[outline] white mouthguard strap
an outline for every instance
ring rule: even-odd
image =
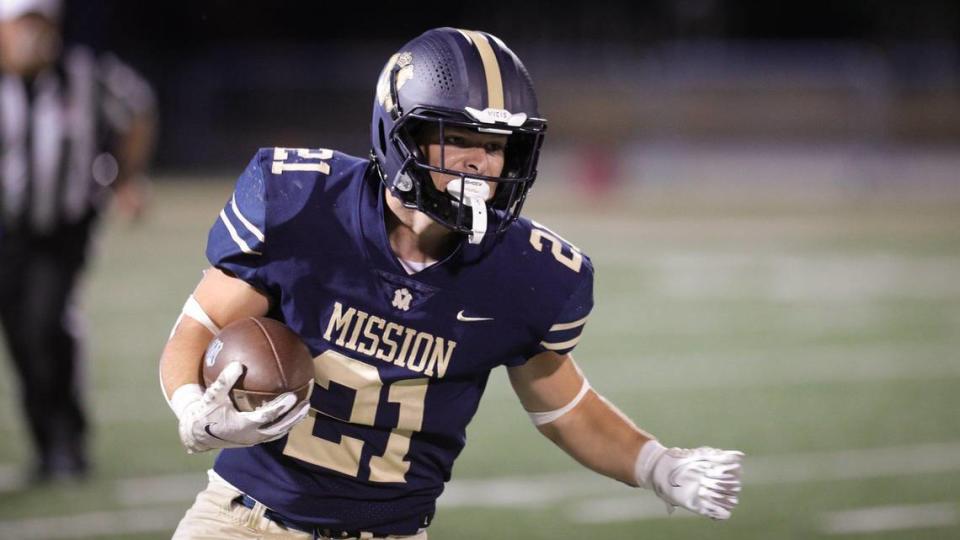
[[[477,198],[470,198],[465,200],[472,210],[472,230],[468,240],[472,244],[478,244],[482,241],[487,229],[487,212],[485,200]]]
[[[456,200],[460,199],[461,192],[463,192],[463,203],[472,210],[472,230],[468,240],[472,244],[480,244],[487,230],[487,217],[486,200],[489,196],[490,192],[488,184],[481,180],[466,178],[460,178],[450,182],[447,186],[447,190]]]

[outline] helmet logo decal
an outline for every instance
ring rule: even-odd
[[[468,114],[476,120],[484,123],[493,124],[497,122],[505,123],[510,126],[517,127],[522,126],[527,119],[526,113],[518,113],[514,114],[504,109],[500,109],[488,108],[481,111],[468,106],[464,108]]]
[[[405,83],[413,77],[413,58],[411,52],[403,52],[392,55],[383,69],[378,80],[376,91],[379,103],[384,107],[387,112],[392,112],[396,105],[393,101],[390,90],[390,78],[395,66],[399,66],[399,70],[397,74],[396,86],[397,92],[401,89]]]

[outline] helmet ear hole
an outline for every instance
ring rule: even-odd
[[[379,142],[381,154],[386,154],[386,149],[387,151],[384,129],[384,123],[381,118],[378,123],[378,132]]]

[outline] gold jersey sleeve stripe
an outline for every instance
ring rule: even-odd
[[[476,31],[462,30],[462,33],[466,35],[477,49],[480,55],[486,78],[488,102],[486,107],[497,109],[504,109],[504,98],[502,78],[498,61],[494,51],[488,39],[481,33]]]
[[[585,317],[579,320],[567,323],[562,323],[556,324],[550,327],[549,331],[551,332],[567,330],[575,328],[584,325],[588,317]]]
[[[248,244],[239,236],[233,225],[228,218],[224,210],[221,210],[219,217],[226,227],[231,238],[244,253],[255,255],[261,255],[261,253],[250,248]]]
[[[546,349],[554,351],[567,349],[572,347],[576,345],[580,340],[581,336],[577,336],[576,338],[563,342],[556,343],[552,343],[544,341],[540,341],[540,345]]]

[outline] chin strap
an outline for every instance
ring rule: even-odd
[[[462,177],[447,184],[447,193],[453,197],[456,202],[460,202],[462,192],[462,202],[472,210],[472,230],[469,236],[469,243],[479,245],[487,231],[487,215],[486,200],[491,193],[488,184],[484,181],[467,177]]]

